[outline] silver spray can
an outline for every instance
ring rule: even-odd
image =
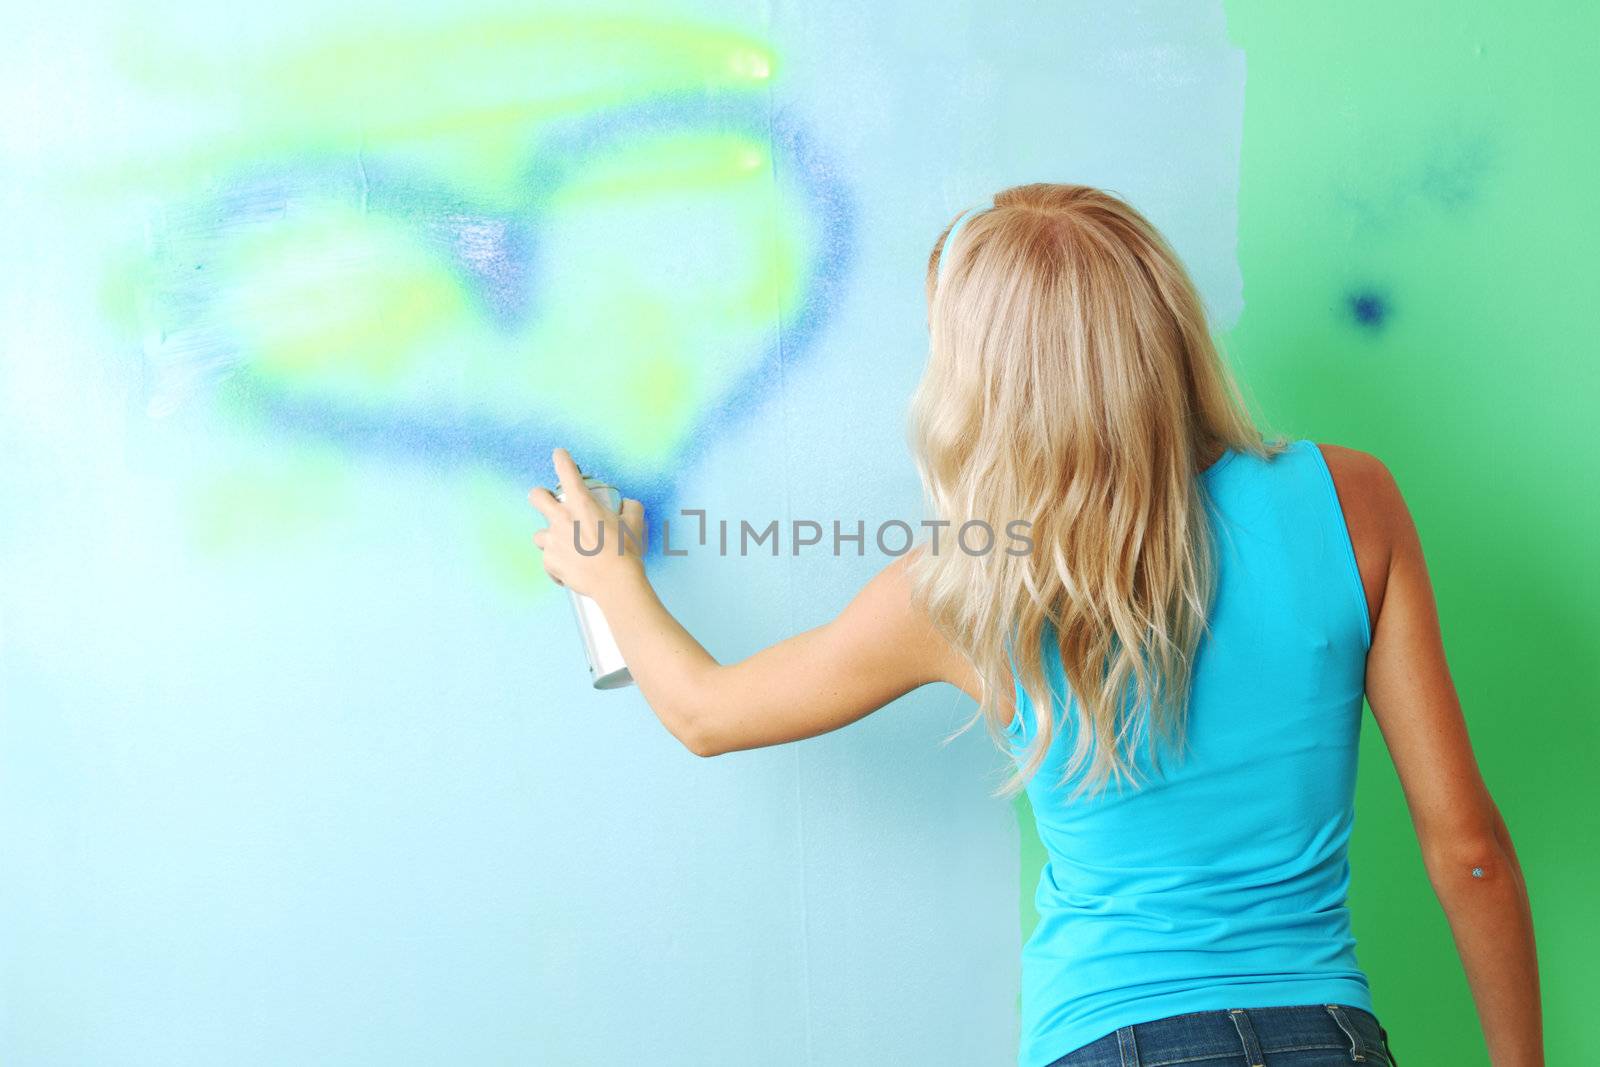
[[[616,689],[633,684],[633,679],[624,661],[611,630],[599,606],[592,598],[568,589],[586,656],[594,688],[600,690]],[[584,481],[591,495],[601,506],[614,513],[621,511],[621,493],[615,488],[594,477],[585,477]],[[565,491],[557,490],[554,495],[558,501],[565,501]],[[603,551],[617,551],[617,546],[602,546]]]

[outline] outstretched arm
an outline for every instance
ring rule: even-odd
[[[642,515],[638,501],[626,501],[620,520],[612,518],[585,492],[575,464],[563,449],[553,457],[565,491],[565,503],[557,502],[547,490],[535,489],[529,498],[551,524],[534,536],[548,573],[558,582],[594,598],[600,606],[640,692],[669,731],[694,753],[705,756],[808,738],[846,726],[924,684],[945,680],[973,692],[971,668],[913,605],[906,556],[896,560],[868,582],[832,621],[777,643],[733,664],[719,664],[675,618],[657,597],[636,550],[619,555],[610,548],[588,558],[575,550],[574,524],[581,526],[582,544],[622,545],[620,524],[642,533]]]

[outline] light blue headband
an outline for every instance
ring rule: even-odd
[[[952,257],[951,253],[957,235],[965,223],[973,216],[988,209],[982,206],[970,209],[961,216],[952,227],[946,238],[940,253],[936,276],[936,290],[942,281],[946,266]]]

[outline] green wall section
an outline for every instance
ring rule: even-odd
[[[1600,229],[1594,181],[1600,162],[1594,131],[1600,10],[1586,5],[1293,4],[1229,2],[1229,33],[1247,54],[1238,247],[1246,312],[1223,341],[1267,428],[1371,451],[1391,468],[1410,502],[1430,563],[1449,660],[1482,769],[1519,847],[1539,934],[1550,1063],[1586,1063],[1586,996],[1600,984],[1591,888],[1600,880],[1600,822],[1594,803],[1600,578],[1593,563],[1600,508],[1593,481],[1600,271],[1590,240]],[[1488,1062],[1464,974],[1426,876],[1395,772],[1369,711],[1365,723],[1350,893],[1360,956],[1401,1062],[1462,1065]],[[1035,920],[1031,895],[1043,857],[1022,799],[1024,934]]]

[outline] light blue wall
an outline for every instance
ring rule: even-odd
[[[835,736],[702,762],[677,747],[634,692],[589,692],[567,605],[535,573],[525,495],[556,441],[662,509],[691,505],[728,518],[918,519],[920,494],[903,442],[904,407],[925,356],[923,269],[935,235],[961,210],[1014,182],[1067,179],[1109,186],[1143,208],[1175,241],[1224,326],[1243,306],[1234,243],[1245,64],[1216,4],[1060,5],[655,4],[610,22],[588,4],[564,26],[466,3],[344,9],[290,2],[246,8],[31,10],[4,16],[0,376],[0,1061],[29,1067],[248,1064],[1005,1064],[1015,1055],[1020,847],[1012,807],[991,797],[1001,759],[979,731],[939,744],[971,709],[950,691],[924,691]],[[662,595],[714,654],[729,660],[829,617],[885,559],[657,559]],[[765,148],[743,180],[712,133]]]

